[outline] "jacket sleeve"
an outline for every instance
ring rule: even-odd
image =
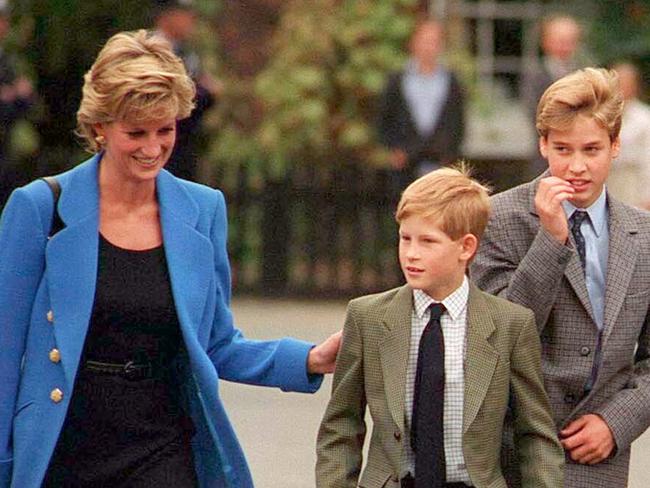
[[[526,315],[525,321],[519,333],[511,355],[511,389],[514,400],[514,412],[515,416],[514,429],[515,448],[519,454],[522,488],[555,488],[563,485],[564,452],[557,436],[548,398],[544,388],[541,366],[541,348],[532,313]]]
[[[349,305],[344,327],[341,349],[337,358],[331,397],[319,430],[317,443],[316,484],[318,488],[356,488],[362,465],[362,450],[366,433],[365,417],[366,403],[362,354],[362,338],[356,322],[352,305]]]
[[[516,239],[522,235],[521,226],[515,215],[512,219],[502,210],[509,202],[501,202],[496,204],[481,242],[479,249],[471,267],[471,277],[480,289],[533,310],[539,333],[543,330],[556,301],[560,283],[569,260],[574,251],[569,247],[558,242],[541,227],[530,244],[517,245]],[[516,249],[528,246],[523,257],[518,257]]]
[[[226,246],[227,237],[227,222],[225,202],[222,194],[218,192],[218,204],[216,208],[211,236],[213,246],[216,281],[213,285],[214,307],[214,317],[208,353],[221,379],[249,384],[278,387],[285,391],[314,392],[318,390],[323,379],[322,375],[307,374],[307,358],[313,344],[291,338],[270,341],[248,340],[234,325],[230,306],[231,288],[229,263]]]
[[[41,213],[25,189],[18,189],[13,193],[4,209],[0,223],[0,347],[1,352],[0,357],[0,488],[8,487],[10,482],[13,462],[13,450],[12,441],[13,419],[21,374],[21,367],[32,308],[38,286],[44,270],[44,250],[46,239]]]

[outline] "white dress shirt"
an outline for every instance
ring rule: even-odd
[[[471,483],[465,464],[462,448],[462,433],[464,398],[464,368],[467,321],[467,305],[469,293],[469,283],[465,276],[462,285],[441,302],[446,309],[441,318],[441,325],[444,339],[445,353],[445,378],[443,423],[447,482],[458,482]],[[410,445],[410,431],[416,372],[420,337],[430,318],[429,306],[436,301],[421,290],[413,290],[414,304],[411,321],[411,339],[405,391],[405,422],[406,428],[402,461],[402,477],[409,473],[415,473],[415,456]]]

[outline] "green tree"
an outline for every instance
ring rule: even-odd
[[[401,66],[405,59],[404,44],[412,28],[418,4],[417,0],[290,0],[285,3],[278,28],[273,39],[273,57],[254,80],[238,80],[223,100],[212,155],[216,165],[256,165],[270,177],[281,178],[293,167],[306,164],[331,165],[357,160],[381,164],[385,154],[375,141],[372,124],[376,99],[383,86],[386,73]],[[241,116],[252,118],[246,123]]]
[[[591,26],[589,40],[598,59],[605,64],[623,60],[631,61],[638,65],[642,72],[644,81],[650,78],[650,31],[648,27],[650,23],[650,3],[646,0],[604,0],[596,2],[597,8],[595,17]],[[650,86],[645,86],[645,99],[650,99]]]
[[[152,27],[152,2],[137,0],[32,0],[24,2],[15,2],[14,15],[23,35],[21,40],[35,80],[41,108],[37,126],[40,142],[41,159],[38,171],[51,173],[63,169],[85,157],[75,136],[76,114],[80,100],[84,73],[89,69],[102,46],[110,36],[120,31]],[[213,14],[221,3],[211,0],[199,0],[196,5],[203,14]]]
[[[596,14],[590,30],[590,43],[594,51],[601,60],[610,61],[625,57],[638,59],[650,57],[650,31],[648,27],[650,20],[650,3],[642,0],[603,0],[594,3],[597,7]]]

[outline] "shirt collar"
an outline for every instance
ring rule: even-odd
[[[453,292],[440,302],[436,301],[420,289],[413,289],[413,296],[414,310],[418,319],[422,319],[428,308],[433,303],[442,303],[453,320],[457,320],[466,308],[469,295],[469,283],[467,277],[464,275],[462,284]]]
[[[603,189],[599,197],[589,208],[579,209],[587,212],[589,216],[589,221],[597,237],[599,237],[605,228],[607,221],[607,214],[606,191],[605,186]],[[569,202],[565,200],[562,204],[567,218],[570,218],[578,208]]]

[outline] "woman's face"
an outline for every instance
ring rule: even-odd
[[[176,118],[165,118],[163,119],[134,123],[126,121],[117,121],[109,123],[96,125],[95,130],[98,135],[105,138],[104,148],[105,152],[101,163],[107,165],[120,176],[129,180],[139,181],[155,179],[168,160],[174,147],[176,132]]]

